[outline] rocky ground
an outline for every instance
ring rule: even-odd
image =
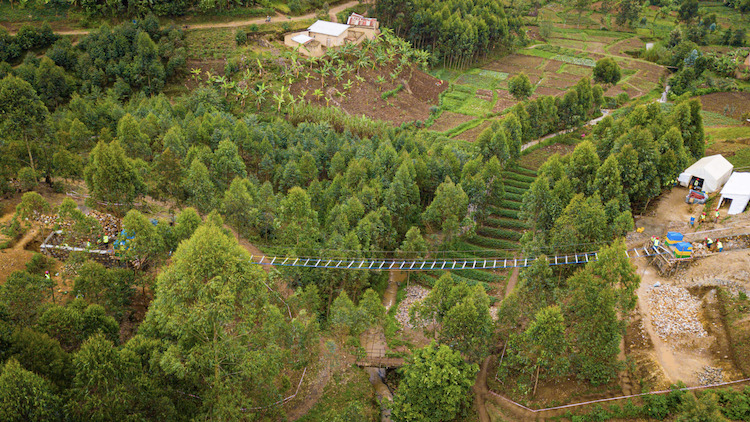
[[[651,289],[649,297],[652,324],[656,333],[664,340],[679,339],[686,336],[697,337],[706,337],[707,333],[698,317],[701,305],[700,301],[690,295],[687,289],[670,285],[662,285],[657,283]]]
[[[406,288],[406,296],[400,303],[395,317],[402,327],[407,327],[411,329],[418,328],[410,322],[409,311],[412,307],[420,302],[429,294],[430,290],[427,289],[419,285],[413,284]]]
[[[701,372],[697,374],[700,385],[710,385],[719,383],[724,382],[723,371],[721,368],[717,368],[709,366],[704,366]]]

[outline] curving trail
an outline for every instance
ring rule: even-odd
[[[213,29],[228,28],[233,28],[252,25],[252,24],[263,25],[268,23],[264,17],[251,19],[219,23],[211,23],[188,25],[183,26],[185,30]],[[271,23],[299,21],[314,18],[317,14],[313,13],[292,17],[277,13],[277,15],[271,18]],[[350,1],[335,6],[329,9],[329,16],[333,22],[336,22],[336,14],[346,9],[361,3],[358,1]],[[53,31],[59,35],[88,35],[92,30],[83,30],[67,30]],[[15,36],[15,31],[9,33]]]

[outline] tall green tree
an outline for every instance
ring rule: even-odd
[[[676,106],[672,113],[672,120],[674,125],[680,130],[686,150],[693,159],[700,159],[705,153],[705,139],[701,109],[701,103],[697,99],[693,99],[687,102],[684,102]]]
[[[401,237],[416,222],[419,214],[420,204],[420,191],[415,179],[414,169],[409,167],[407,163],[402,163],[399,167],[390,186],[385,194],[384,205],[390,212],[393,219],[393,225],[397,232]]]
[[[598,245],[605,241],[609,233],[606,215],[598,195],[586,198],[581,194],[576,194],[556,221],[550,235],[550,245],[554,251],[563,253],[596,250]]]
[[[522,72],[512,78],[508,82],[508,89],[511,94],[518,100],[525,100],[530,97],[533,92],[533,87],[527,75],[523,72]]]
[[[63,420],[61,409],[61,399],[54,393],[50,384],[41,377],[22,368],[16,359],[10,359],[5,364],[0,375],[0,419],[8,422],[43,421],[50,421]]]
[[[248,236],[250,228],[254,226],[254,221],[257,217],[258,212],[253,207],[255,200],[250,191],[255,189],[247,179],[243,179],[236,177],[232,182],[229,188],[225,191],[221,206],[222,215],[226,218],[228,224],[234,228],[239,235]]]
[[[158,232],[156,226],[145,216],[136,210],[130,210],[125,216],[122,222],[123,230],[134,238],[127,241],[127,246],[126,255],[137,268],[141,269],[164,258],[162,255],[166,252],[163,238]]]
[[[481,362],[489,353],[489,349],[492,342],[494,325],[489,310],[489,299],[481,285],[476,285],[465,298],[448,310],[443,319],[442,327],[440,331],[440,343],[449,344],[455,350],[459,351],[472,362]]]
[[[119,120],[117,127],[117,137],[129,157],[134,158],[141,158],[148,161],[152,155],[152,151],[149,138],[141,130],[141,123],[128,113]]]
[[[85,169],[84,174],[86,183],[93,197],[97,200],[107,202],[109,206],[119,210],[129,208],[137,197],[146,193],[146,187],[141,176],[136,169],[134,161],[126,156],[124,151],[118,141],[114,141],[108,144],[101,140],[91,152],[88,164]]]
[[[566,319],[571,325],[571,348],[575,357],[572,362],[579,378],[587,380],[595,385],[609,382],[615,377],[620,365],[617,359],[619,352],[619,345],[622,335],[623,323],[618,318],[616,309],[617,301],[617,296],[607,280],[597,276],[588,269],[578,272],[567,280],[570,290],[570,295],[565,309]]]
[[[611,57],[605,57],[605,58],[598,60],[593,70],[593,77],[596,82],[614,85],[621,79],[621,73],[619,65]]]
[[[407,232],[404,240],[398,250],[399,256],[405,259],[413,259],[424,258],[428,249],[428,245],[422,236],[419,228],[412,226]]]
[[[434,227],[439,225],[448,239],[451,239],[459,234],[460,225],[466,215],[469,200],[467,195],[459,185],[454,184],[450,177],[446,177],[445,181],[439,185],[434,198],[423,214],[423,220],[428,224]]]
[[[433,343],[423,348],[416,350],[410,359],[408,364],[402,369],[404,377],[394,398],[392,413],[394,420],[401,421],[439,421],[452,420],[464,414],[471,402],[470,389],[474,382],[474,378],[478,370],[478,365],[465,363],[459,352],[451,350],[448,346]]]
[[[47,156],[51,157],[50,146],[44,143],[48,139],[45,135],[46,123],[49,113],[47,108],[29,83],[19,78],[10,75],[0,80],[0,131],[9,142],[0,144],[4,155],[15,156],[18,161],[14,163],[15,171],[24,165],[28,165],[36,175],[45,163],[40,163],[39,159]]]
[[[206,223],[197,229],[189,240],[182,242],[173,256],[172,262],[158,277],[153,301],[141,329],[147,338],[162,339],[169,344],[160,361],[161,369],[181,382],[193,385],[201,399],[201,416],[212,419],[241,419],[245,417],[242,408],[268,405],[276,400],[278,376],[285,363],[285,340],[292,337],[280,311],[268,302],[267,274],[259,267],[251,263],[249,254],[218,226],[212,223]]]
[[[40,275],[32,275],[25,271],[14,271],[7,279],[5,283],[0,288],[0,302],[5,305],[9,316],[12,321],[20,327],[33,325],[40,315],[39,310],[41,306],[47,299],[51,297],[53,285],[51,281]]]

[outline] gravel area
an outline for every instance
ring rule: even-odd
[[[661,285],[650,289],[650,303],[652,324],[657,334],[664,340],[681,337],[687,335],[694,337],[706,337],[707,333],[697,316],[702,303],[690,295],[686,288],[667,285]]]
[[[709,385],[716,384],[724,382],[723,372],[721,368],[717,368],[709,366],[704,366],[702,370],[697,372],[697,375],[700,385]]]
[[[417,328],[416,326],[411,324],[409,316],[409,311],[411,307],[420,302],[429,294],[430,290],[427,289],[419,285],[412,284],[406,288],[406,296],[400,303],[395,317],[402,327],[407,327],[411,329]]]

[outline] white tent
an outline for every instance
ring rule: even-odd
[[[700,189],[708,193],[717,191],[728,180],[732,173],[733,169],[733,165],[721,155],[717,154],[712,156],[702,158],[683,172],[679,177],[678,180],[682,186],[688,186],[692,183],[697,182]]]
[[[735,172],[731,176],[724,187],[721,192],[721,199],[718,205],[721,205],[725,199],[731,200],[731,202],[728,214],[732,215],[742,213],[750,201],[750,173],[746,172],[742,173]]]

